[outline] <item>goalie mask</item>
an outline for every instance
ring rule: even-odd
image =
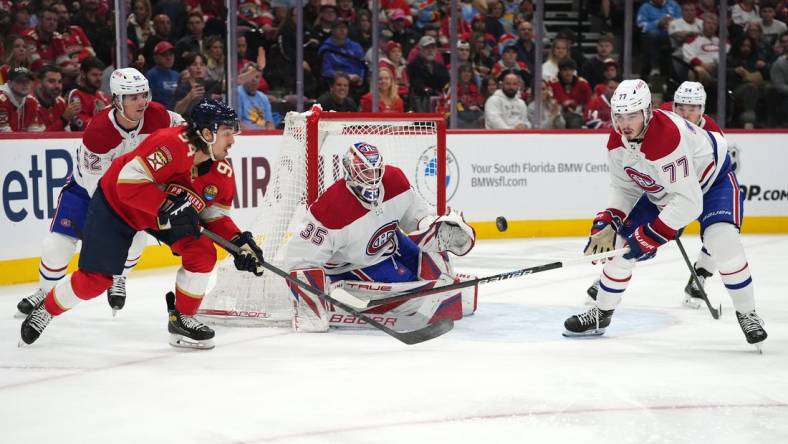
[[[364,142],[359,142],[352,145],[343,158],[343,167],[345,171],[345,175],[346,183],[349,188],[362,202],[378,206],[381,195],[381,183],[385,168],[382,156],[377,147]]]

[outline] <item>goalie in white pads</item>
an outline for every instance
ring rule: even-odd
[[[306,281],[326,292],[339,286],[359,298],[369,300],[445,285],[473,277],[454,274],[448,254],[465,255],[474,247],[475,231],[456,213],[438,216],[414,190],[401,170],[385,163],[377,148],[365,142],[357,142],[350,147],[342,161],[345,177],[332,185],[308,208],[299,232],[289,241],[286,268],[296,277]],[[474,312],[476,307],[476,286],[378,306],[364,312],[390,327],[413,329],[447,318],[457,320]],[[322,332],[328,330],[329,326],[356,326],[362,322],[322,301],[316,296],[291,285],[294,301],[293,327],[298,331]]]
[[[566,336],[593,335],[603,334],[629,283],[636,262],[652,256],[660,246],[676,238],[680,231],[696,218],[700,223],[703,243],[717,267],[735,308],[738,322],[749,344],[759,344],[767,338],[761,318],[756,314],[752,280],[739,232],[743,216],[743,201],[727,150],[727,141],[718,133],[706,131],[672,113],[652,109],[649,87],[641,80],[625,80],[619,85],[612,98],[613,125],[607,145],[611,176],[609,207],[597,214],[585,252],[591,254],[613,250],[623,220],[628,219],[633,229],[624,241],[631,251],[607,262],[600,277],[600,286],[595,306],[586,312],[572,316],[565,321]]]

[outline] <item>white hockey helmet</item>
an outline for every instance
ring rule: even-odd
[[[146,94],[146,100],[150,103],[151,97],[149,83],[146,77],[136,69],[132,68],[121,68],[114,70],[110,78],[110,89],[115,107],[120,111],[124,118],[131,120],[125,113],[123,106],[123,96],[144,93]]]
[[[381,195],[381,185],[383,176],[385,169],[385,164],[378,148],[365,142],[359,142],[351,145],[343,158],[343,167],[345,171],[345,178],[348,186],[361,201],[377,206]]]
[[[678,88],[674,94],[673,107],[674,113],[676,109],[676,105],[701,105],[701,116],[705,111],[705,106],[707,95],[702,84],[698,82],[684,81]]]
[[[616,123],[615,114],[628,114],[640,111],[644,114],[644,132],[652,116],[651,94],[647,83],[641,79],[623,80],[616,89],[610,101],[611,111],[613,115],[612,124],[615,131],[620,133]]]

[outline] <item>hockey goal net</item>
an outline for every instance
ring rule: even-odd
[[[399,167],[410,180],[413,188],[441,214],[446,208],[446,163],[445,124],[440,116],[433,114],[334,113],[321,111],[318,106],[306,113],[288,113],[276,168],[255,220],[249,229],[262,249],[268,262],[281,268],[287,253],[287,243],[299,226],[306,209],[325,189],[343,176],[342,157],[352,144],[361,141],[377,146],[387,164]],[[229,255],[217,268],[216,282],[206,295],[199,312],[207,321],[250,326],[277,326],[289,324],[292,316],[291,296],[284,280],[272,273],[266,273],[261,277],[236,270]],[[336,208],[340,213],[344,208]]]

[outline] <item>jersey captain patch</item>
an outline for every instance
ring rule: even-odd
[[[146,157],[146,161],[153,171],[157,171],[166,165],[172,160],[172,156],[169,150],[166,146],[161,146],[153,152]]]
[[[644,173],[638,171],[630,167],[625,167],[624,170],[629,177],[641,188],[645,191],[651,193],[657,193],[665,189],[660,185],[650,176]]]
[[[377,230],[375,232],[371,237],[367,245],[366,251],[367,255],[373,256],[385,248],[391,248],[392,252],[396,250],[396,231],[398,227],[398,221],[393,221],[384,225]]]

